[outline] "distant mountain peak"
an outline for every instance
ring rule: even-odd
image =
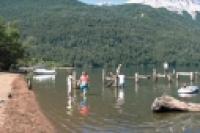
[[[148,5],[154,8],[165,8],[170,11],[174,11],[180,14],[184,11],[188,12],[192,17],[194,19],[195,19],[197,12],[200,11],[200,4],[197,4],[199,3],[192,1],[194,0],[127,0],[126,4],[127,3],[136,3],[141,4]]]

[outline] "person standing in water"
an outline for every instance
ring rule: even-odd
[[[84,95],[87,93],[88,89],[89,77],[87,73],[88,72],[82,72],[82,75],[80,77],[80,87],[81,93],[82,91]]]

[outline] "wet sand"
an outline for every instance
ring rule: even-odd
[[[29,90],[23,76],[18,74],[2,73],[0,73],[0,132],[7,133],[56,133],[56,131],[54,127],[42,112],[36,100],[36,98],[33,91]]]

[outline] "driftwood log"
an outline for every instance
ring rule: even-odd
[[[181,101],[169,96],[161,96],[163,97],[159,97],[155,99],[151,107],[152,111],[155,112],[162,112],[177,111],[181,111],[185,112],[192,111],[200,111],[200,104],[194,103],[188,103]]]

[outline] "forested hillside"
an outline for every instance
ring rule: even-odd
[[[29,63],[46,62],[55,62],[64,65],[87,66],[93,66],[95,67],[107,65],[115,65],[119,63],[125,64],[128,66],[136,64],[159,64],[167,61],[175,65],[200,65],[200,15],[198,14],[196,20],[193,20],[188,14],[178,15],[163,9],[154,9],[147,6],[143,6],[134,4],[117,6],[105,6],[101,7],[95,6],[89,6],[78,2],[74,0],[6,0],[0,1],[0,16],[2,16],[9,21],[14,21],[18,24],[20,29],[23,34],[24,44],[29,47],[25,50],[29,53],[30,57]]]

